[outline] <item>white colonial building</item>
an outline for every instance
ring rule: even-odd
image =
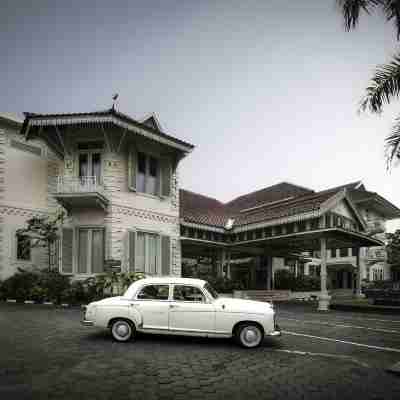
[[[362,279],[378,280],[389,279],[391,275],[384,249],[385,221],[400,217],[400,209],[376,193],[368,191],[360,181],[318,192],[304,187],[284,182],[239,197],[227,203],[202,195],[179,189],[178,169],[180,160],[193,150],[192,145],[165,133],[154,115],[138,121],[111,108],[105,111],[69,114],[26,114],[23,121],[4,115],[0,117],[0,280],[14,274],[18,267],[47,266],[46,252],[42,249],[23,250],[24,239],[15,234],[31,216],[53,214],[62,209],[68,214],[60,231],[60,242],[55,246],[53,263],[63,273],[81,279],[103,271],[107,260],[120,262],[123,271],[142,271],[150,275],[181,275],[182,258],[191,261],[192,271],[202,267],[202,260],[207,259],[213,273],[242,280],[251,289],[273,288],[274,274],[279,269],[289,268],[298,273],[321,276],[322,289],[353,289],[359,292]]]
[[[0,122],[1,167],[0,178],[2,194],[0,212],[2,227],[1,233],[0,278],[4,279],[15,272],[18,267],[47,265],[45,252],[42,248],[23,252],[23,240],[15,234],[18,228],[22,228],[30,216],[55,213],[60,208],[67,210],[67,217],[63,225],[55,262],[63,273],[84,277],[104,271],[104,260],[121,260],[123,269],[128,271],[139,270],[152,274],[181,274],[181,253],[179,233],[179,206],[178,169],[179,161],[192,150],[193,146],[162,132],[154,115],[141,121],[137,121],[110,108],[106,111],[90,113],[45,115],[27,114],[23,123],[3,115]]]

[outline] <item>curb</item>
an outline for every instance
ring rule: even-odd
[[[23,305],[51,306],[65,308],[78,308],[85,309],[87,306],[87,304],[72,304],[64,303],[58,304],[51,302],[36,302],[32,300],[25,300],[21,302],[17,302],[17,300],[15,299],[7,299],[4,301],[0,301],[0,303],[4,302],[5,303]]]
[[[330,309],[334,310],[343,311],[365,312],[366,313],[370,312],[374,313],[389,314],[400,314],[400,307],[390,306],[376,306],[372,305],[366,306],[361,306],[345,304],[330,304]]]
[[[388,368],[385,369],[385,371],[389,372],[396,375],[400,376],[400,362],[397,363],[393,365]]]

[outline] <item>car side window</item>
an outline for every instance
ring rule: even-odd
[[[174,285],[173,299],[176,301],[197,302],[205,302],[205,298],[203,294],[199,288],[193,286],[187,285]]]
[[[147,285],[141,289],[137,296],[137,299],[146,300],[168,300],[169,296],[169,285]]]

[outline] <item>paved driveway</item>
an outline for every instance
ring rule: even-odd
[[[10,305],[2,303],[0,307],[0,399],[114,399],[224,399],[248,398],[263,399],[400,399],[400,377],[385,372],[384,368],[400,360],[400,315],[363,314],[336,312],[321,315],[308,306],[282,305],[278,307],[280,324],[286,334],[279,340],[266,340],[261,349],[243,350],[228,340],[143,335],[134,343],[120,344],[112,341],[105,331],[79,326],[80,311],[76,309],[57,309],[44,306]]]

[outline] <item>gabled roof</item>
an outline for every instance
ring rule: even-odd
[[[387,219],[391,219],[400,218],[400,209],[377,193],[365,190],[357,189],[349,190],[349,195],[352,200],[355,204],[363,205],[365,207],[370,207],[371,209],[375,209]]]
[[[155,113],[151,113],[142,118],[139,122],[140,122],[145,125],[150,127],[153,129],[160,131],[162,131],[162,128],[160,123]]]
[[[229,202],[225,205],[233,211],[238,211],[260,206],[277,201],[289,198],[290,197],[297,197],[302,195],[314,193],[313,190],[286,182],[283,182],[240,196]]]
[[[346,200],[360,224],[365,228],[365,223],[356,206],[358,199],[370,198],[372,194],[379,197],[380,202],[387,201],[375,193],[366,191],[361,181],[358,181],[317,192],[303,187],[284,182],[239,197],[225,204],[213,198],[184,190],[180,190],[180,215],[183,221],[222,228],[226,226],[228,219],[234,219],[233,227],[235,227],[293,217],[306,214],[318,216],[326,212],[341,200]],[[391,206],[398,211],[398,217],[400,217],[400,210],[392,204]]]
[[[355,190],[353,189],[361,190],[365,190],[365,188],[361,180],[357,181],[346,184],[331,188],[325,189],[321,191],[319,191],[319,193],[326,192],[337,192],[344,189],[349,190]]]
[[[109,123],[113,123],[127,129],[137,130],[148,133],[149,138],[158,138],[168,144],[174,145],[182,151],[190,152],[194,147],[193,145],[163,132],[147,124],[138,121],[129,116],[118,111],[114,108],[105,110],[82,113],[41,114],[31,113],[24,113],[25,119],[21,129],[22,134],[27,135],[31,126],[65,125],[70,124],[82,124]]]

